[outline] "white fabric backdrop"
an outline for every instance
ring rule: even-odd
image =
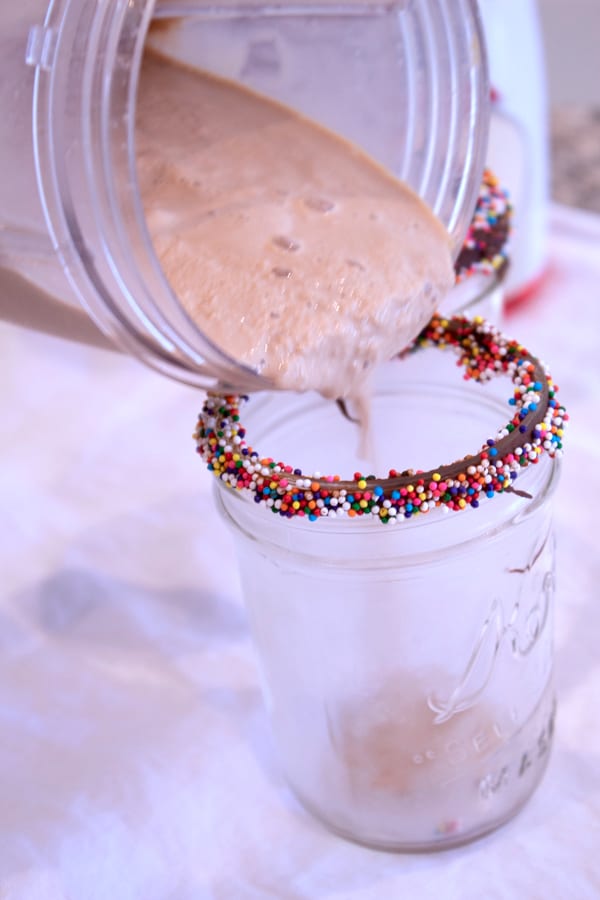
[[[506,330],[549,362],[572,418],[557,505],[559,590],[556,641],[559,712],[555,746],[545,781],[524,811],[502,830],[470,846],[436,855],[406,856],[369,851],[332,836],[299,807],[281,781],[263,708],[228,534],[213,513],[210,478],[193,452],[191,433],[201,398],[191,390],[158,377],[130,359],[6,326],[0,328],[2,418],[0,488],[0,899],[7,900],[254,900],[265,898],[504,900],[598,900],[600,889],[600,564],[596,499],[600,493],[600,219],[558,208],[552,213],[552,276],[539,299],[513,315]]]

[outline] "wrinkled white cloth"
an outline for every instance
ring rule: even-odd
[[[556,208],[552,215],[551,275],[539,297],[512,315],[506,329],[550,364],[572,418],[562,479],[556,499],[559,586],[557,599],[556,662],[559,710],[554,752],[544,781],[526,808],[503,829],[470,846],[435,855],[402,855],[364,850],[329,833],[298,805],[282,782],[264,711],[235,568],[232,540],[213,508],[210,477],[194,453],[191,432],[201,399],[195,391],[164,379],[124,356],[73,344],[6,325],[0,328],[2,418],[0,485],[0,900],[203,900],[444,898],[448,900],[591,900],[600,896],[600,565],[596,500],[600,493],[600,218]]]

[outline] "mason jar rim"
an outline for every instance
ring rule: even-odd
[[[312,522],[297,516],[290,519],[274,514],[262,504],[256,504],[250,492],[233,489],[219,479],[214,479],[214,494],[219,512],[238,534],[251,541],[297,557],[318,559],[320,565],[337,566],[345,562],[338,557],[328,560],[322,557],[327,553],[325,546],[328,536],[346,539],[352,568],[361,568],[357,556],[352,555],[367,536],[382,547],[390,543],[389,534],[394,536],[394,556],[388,561],[391,568],[402,557],[402,565],[419,566],[434,553],[441,558],[449,554],[468,552],[471,545],[482,539],[492,539],[514,523],[523,521],[530,517],[552,497],[559,481],[560,458],[541,458],[539,464],[527,466],[517,480],[518,484],[533,493],[530,499],[513,494],[501,493],[492,500],[485,498],[478,509],[469,508],[457,511],[434,508],[426,513],[385,526],[375,516],[322,518]],[[436,550],[426,549],[410,550],[403,556],[403,531],[423,535],[423,543],[428,535],[447,536]],[[435,384],[435,391],[439,397],[450,403],[464,396],[464,385]],[[452,539],[454,520],[467,521],[462,517],[469,517],[472,533],[457,540]],[[485,395],[477,399],[482,407],[487,405],[500,413],[506,408],[498,397]],[[422,393],[423,397],[431,396],[432,382],[416,381],[403,386]],[[318,536],[317,552],[306,553],[299,543],[304,536]],[[373,560],[386,568],[385,555],[370,558],[364,568],[371,568]],[[497,521],[486,522],[492,509]],[[255,400],[266,402],[268,394]],[[539,483],[539,489],[533,492],[532,488]]]

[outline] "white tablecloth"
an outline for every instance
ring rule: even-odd
[[[554,751],[545,780],[525,810],[502,830],[470,846],[436,855],[400,855],[369,851],[331,835],[296,803],[281,780],[262,703],[229,536],[213,510],[210,478],[195,455],[190,435],[201,399],[192,389],[171,383],[121,355],[68,343],[6,325],[0,328],[2,410],[0,488],[0,899],[5,900],[252,900],[260,898],[350,898],[476,900],[597,900],[600,893],[600,529],[596,501],[600,493],[600,219],[555,208],[552,219],[552,276],[539,298],[512,316],[507,330],[550,364],[572,418],[557,505],[559,591],[556,654],[559,713]]]

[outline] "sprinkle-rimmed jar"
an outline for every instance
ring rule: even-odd
[[[461,512],[437,510],[384,528],[376,518],[281,518],[247,492],[233,490],[217,479],[217,505],[233,530],[246,602],[282,768],[292,788],[310,811],[339,834],[372,846],[400,850],[430,850],[462,843],[484,834],[510,818],[532,794],[546,767],[553,733],[552,618],[554,591],[554,547],[550,501],[558,474],[558,461],[546,455],[519,475],[520,494],[507,492]],[[506,384],[455,383],[435,352],[427,351],[388,365],[381,374],[374,396],[374,451],[378,471],[395,464],[435,466],[445,459],[458,458],[507,418]],[[253,439],[281,459],[296,458],[307,473],[330,465],[332,471],[351,471],[366,464],[356,457],[357,429],[334,405],[312,395],[272,396],[253,397],[243,415]]]

